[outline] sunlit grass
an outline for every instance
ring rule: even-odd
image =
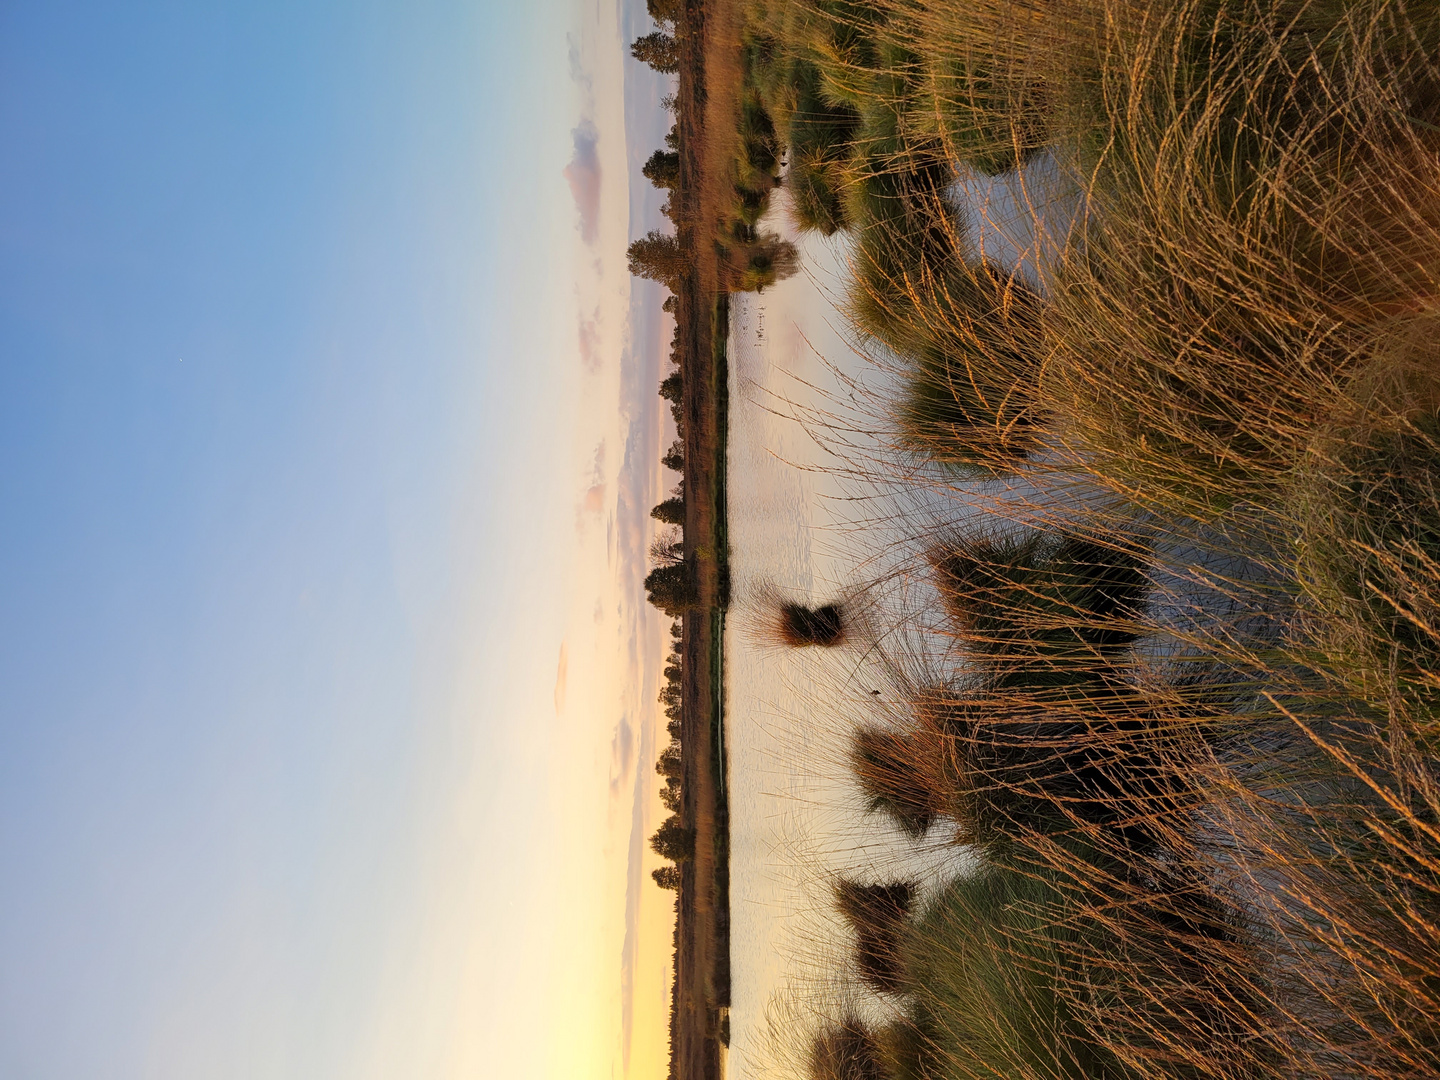
[[[878,0],[874,3],[770,2],[754,5],[753,28],[771,39],[762,100],[785,113],[797,225],[849,237],[852,273],[845,310],[857,334],[900,383],[874,410],[887,420],[896,462],[867,461],[878,481],[906,475],[906,454],[964,467],[956,477],[1019,475],[1069,506],[1065,529],[923,538],[946,627],[928,657],[898,659],[903,704],[855,732],[848,760],[868,806],[917,839],[944,827],[987,859],[910,916],[901,969],[865,976],[888,994],[904,986],[904,1021],[823,1027],[810,1058],[813,1077],[1422,1077],[1440,1074],[1440,779],[1435,768],[1440,657],[1440,4],[1397,0],[1217,0],[1169,4],[1100,0]],[[1058,223],[1034,209],[1036,286],[981,258],[950,188],[962,171],[998,174],[1045,153],[1080,198],[1077,219]]]

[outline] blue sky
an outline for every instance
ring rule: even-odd
[[[554,864],[550,743],[558,649],[574,619],[579,575],[602,573],[574,554],[590,445],[572,446],[582,393],[576,332],[579,223],[566,168],[586,105],[574,72],[579,7],[568,0],[367,0],[24,2],[0,5],[0,497],[0,1077],[21,1079],[542,1075],[530,1057],[568,888]]]

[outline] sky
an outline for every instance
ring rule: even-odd
[[[113,0],[18,0],[0,5],[0,548],[0,1076],[18,1080],[270,1078],[660,1077],[670,916],[643,840],[658,822],[656,694],[663,626],[638,598],[668,432],[654,391],[669,336],[658,288],[624,274],[624,242],[658,224],[658,194],[631,179],[664,132],[664,80],[625,57],[624,41],[650,29],[640,0]]]

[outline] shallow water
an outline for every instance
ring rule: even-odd
[[[902,466],[884,444],[882,411],[894,366],[867,358],[848,340],[839,308],[848,271],[844,238],[792,237],[801,249],[802,273],[765,291],[732,297],[730,331],[729,521],[733,599],[726,632],[727,722],[731,824],[732,989],[730,1074],[736,1078],[801,1074],[807,1029],[817,1014],[847,1006],[874,1014],[886,1008],[878,997],[858,990],[846,969],[844,931],[829,902],[831,887],[842,874],[868,882],[906,879],[931,887],[963,870],[969,855],[949,841],[943,821],[918,845],[866,813],[844,762],[849,735],[860,721],[884,717],[896,685],[872,637],[885,626],[885,655],[905,655],[907,637],[926,655],[936,654],[933,597],[922,548],[945,531],[967,526],[981,508],[1003,504],[1014,521],[1046,516],[1066,503],[1025,484],[968,483],[935,468]],[[1038,282],[1043,262],[1079,206],[1050,162],[1040,158],[1019,177],[961,180],[951,192],[970,227],[976,254]],[[838,649],[785,649],[764,629],[781,600],[810,604],[843,602],[860,623]],[[785,232],[779,205],[766,224]],[[1031,211],[1039,208],[1044,222],[1036,229]]]
[[[732,298],[730,330],[729,520],[733,598],[725,639],[731,840],[732,986],[730,1074],[738,1078],[803,1075],[807,1034],[818,1016],[852,1007],[875,1016],[888,1008],[877,996],[860,990],[846,966],[846,935],[828,900],[841,875],[867,882],[913,880],[930,889],[965,869],[969,854],[949,841],[943,820],[918,845],[866,813],[845,764],[849,735],[861,721],[883,719],[897,702],[894,657],[957,658],[936,618],[923,549],[948,530],[1060,525],[1104,496],[1084,483],[967,482],[937,468],[903,463],[883,445],[883,409],[894,366],[865,357],[848,340],[838,308],[847,274],[845,241],[799,236],[803,272],[763,293]],[[961,180],[952,192],[970,226],[977,254],[1038,282],[1080,207],[1052,164],[1042,157],[1017,178]],[[1141,640],[1136,656],[1163,667],[1193,625],[1221,620],[1249,633],[1244,605],[1215,584],[1252,576],[1221,560],[1223,545],[1205,553],[1172,544],[1155,552],[1151,617],[1165,630]],[[838,649],[785,649],[765,629],[782,601],[845,604],[853,627]]]
[[[786,649],[765,639],[765,619],[780,598],[816,605],[849,599],[852,609],[865,606],[858,588],[906,559],[906,548],[883,552],[894,499],[860,488],[843,473],[844,458],[824,449],[826,414],[849,409],[849,378],[877,386],[885,377],[845,341],[831,295],[845,264],[840,244],[812,237],[802,243],[805,272],[758,295],[740,295],[732,301],[730,335],[729,521],[734,600],[726,630],[727,716],[731,811],[732,990],[730,1074],[740,1078],[794,1071],[786,1040],[772,1028],[793,1029],[792,1015],[810,1015],[841,997],[843,934],[826,901],[835,876],[846,872],[867,881],[899,877],[933,879],[964,864],[964,852],[942,842],[918,847],[864,813],[843,765],[847,735],[861,717],[872,714],[889,687],[884,671],[866,659],[862,633],[837,649]],[[851,453],[867,453],[864,438],[852,441]]]

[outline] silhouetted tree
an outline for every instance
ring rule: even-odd
[[[695,841],[694,830],[682,826],[677,815],[673,815],[665,821],[651,838],[651,847],[655,853],[672,862],[678,863],[693,858]]]
[[[667,777],[666,785],[660,789],[659,794],[663,805],[673,813],[680,813],[681,799],[683,791],[680,777]]]
[[[685,519],[685,505],[683,497],[672,497],[661,502],[652,509],[652,517],[664,523],[684,526]]]
[[[679,530],[671,529],[656,538],[652,543],[649,550],[650,558],[658,565],[665,565],[677,563],[683,561],[683,535]]]
[[[659,696],[659,701],[668,708],[672,706],[678,706],[680,703],[681,691],[678,683],[672,682],[668,682],[661,690]]]
[[[679,70],[679,51],[675,37],[658,30],[641,37],[632,43],[631,52],[635,59],[650,66],[656,71],[662,73],[673,73]]]
[[[679,168],[679,156],[678,152],[656,149],[642,168],[642,173],[656,188],[671,189],[678,182]]]
[[[682,752],[680,745],[672,741],[659,755],[655,767],[657,774],[667,777],[679,777],[683,775]]]
[[[676,439],[661,460],[662,465],[668,469],[678,472],[684,472],[684,442]]]
[[[681,371],[675,371],[662,380],[659,386],[659,396],[672,402],[678,402],[682,400],[684,383]]]
[[[650,603],[672,617],[677,617],[687,610],[693,610],[698,602],[697,590],[691,568],[686,562],[653,569],[644,581]]]
[[[669,865],[655,869],[652,873],[652,877],[660,888],[670,890],[679,890],[681,875],[679,866]]]

